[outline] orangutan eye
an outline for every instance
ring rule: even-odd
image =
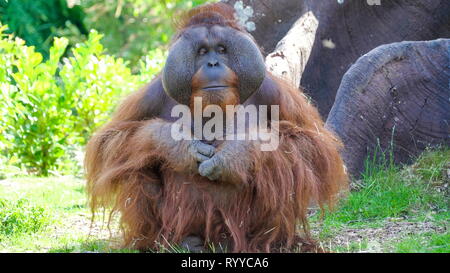
[[[219,45],[217,50],[219,54],[225,54],[226,53],[226,49],[223,45]]]
[[[208,51],[206,47],[201,47],[198,51],[198,55],[205,55]]]

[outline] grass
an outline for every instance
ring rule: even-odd
[[[408,252],[421,252],[425,251],[421,244],[411,244],[415,237],[408,236],[408,232],[415,232],[419,233],[429,230],[444,234],[418,235],[418,238],[429,238],[429,245],[426,252],[441,251],[450,247],[448,228],[450,216],[449,211],[449,194],[448,190],[450,165],[450,149],[446,147],[434,150],[428,150],[419,157],[413,165],[402,167],[396,166],[391,162],[372,158],[366,162],[366,170],[361,179],[353,184],[356,188],[341,202],[336,211],[327,214],[322,219],[318,216],[313,217],[313,226],[318,229],[318,236],[323,241],[336,243],[328,247],[333,251],[341,252],[368,251],[389,251],[400,252],[404,250]],[[399,240],[397,248],[391,248],[388,244],[394,244],[394,240]],[[426,230],[422,230],[420,223],[427,223]],[[354,236],[345,236],[346,232]],[[337,238],[342,241],[336,244]],[[403,242],[401,237],[406,237]]]
[[[449,196],[450,148],[425,151],[412,165],[403,167],[394,166],[392,162],[380,161],[375,158],[367,161],[366,171],[360,180],[352,184],[357,188],[347,196],[332,213],[328,213],[322,218],[316,215],[311,218],[311,227],[314,234],[326,248],[336,252],[450,252],[449,213]],[[86,204],[85,182],[81,179],[70,177],[52,177],[48,178],[26,177],[14,177],[0,180],[0,252],[135,252],[127,249],[121,250],[116,248],[119,237],[117,226],[117,219],[113,219],[111,229],[112,237],[100,214],[91,226],[90,212]],[[162,248],[157,252],[187,252],[183,248],[174,245],[167,249]]]
[[[394,245],[394,252],[403,253],[417,252],[426,253],[450,253],[450,233],[442,234],[425,233],[418,235],[412,235],[395,244]]]
[[[1,226],[0,230],[0,252],[88,252],[92,251],[99,252],[121,252],[125,250],[114,250],[109,243],[109,232],[106,226],[101,221],[101,216],[92,224],[94,229],[90,230],[91,222],[90,218],[91,214],[87,206],[85,188],[83,180],[71,177],[52,177],[48,178],[28,177],[15,177],[0,181],[0,203],[5,205],[0,207]],[[6,221],[1,211],[13,212],[17,219],[22,219],[22,223],[10,217]],[[11,232],[1,232],[4,228]]]
[[[16,201],[2,200],[0,198],[0,234],[7,236],[20,233],[35,233],[42,229],[50,223],[50,218],[45,208],[41,206],[32,205],[25,199],[20,199]]]

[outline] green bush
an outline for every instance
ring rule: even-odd
[[[178,19],[183,12],[201,4],[214,1],[208,0],[173,0],[169,1],[163,0],[84,0],[79,3],[86,13],[86,18],[85,22],[87,27],[96,29],[105,34],[103,42],[106,48],[108,53],[128,60],[134,72],[139,66],[139,60],[151,50],[155,48],[162,48],[167,49],[167,45],[174,31],[173,18]]]
[[[201,4],[213,1],[209,0],[106,0],[85,0],[81,1],[55,0],[0,0],[0,22],[9,26],[7,32],[23,39],[28,46],[35,46],[37,51],[41,53],[47,60],[54,37],[64,37],[69,39],[69,48],[80,42],[85,41],[90,29],[96,29],[105,35],[102,41],[107,53],[128,61],[134,73],[138,72],[140,60],[152,50],[156,48],[166,49],[170,38],[174,32],[173,18],[178,19],[183,12]]]
[[[67,38],[56,38],[49,52],[49,58],[44,62],[41,53],[35,52],[35,48],[26,46],[23,40],[3,33],[6,27],[0,27],[0,53],[2,57],[0,61],[0,149],[10,162],[38,175],[47,175],[51,172],[73,172],[80,169],[80,164],[73,160],[75,157],[80,158],[81,148],[95,129],[107,120],[120,97],[134,90],[155,75],[160,69],[162,62],[151,58],[163,58],[164,52],[154,51],[139,64],[144,73],[139,75],[133,75],[127,65],[122,59],[106,55],[99,39],[103,36],[92,30],[87,41],[74,46],[71,51],[72,57],[60,59],[68,44]]]
[[[43,229],[51,222],[51,219],[44,207],[31,205],[26,199],[20,199],[16,201],[11,201],[0,199],[0,235],[12,235],[22,233],[34,233]]]
[[[71,45],[84,40],[88,33],[88,31],[84,25],[84,19],[85,15],[83,9],[78,5],[69,7],[66,0],[0,0],[0,20],[3,24],[7,24],[9,27],[8,33],[13,33],[25,40],[27,45],[31,45],[35,46],[37,51],[44,55],[46,59],[54,37],[60,36],[64,36],[69,39]]]

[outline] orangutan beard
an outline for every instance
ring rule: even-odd
[[[203,70],[199,70],[193,77],[191,85],[193,91],[190,100],[190,108],[192,112],[194,109],[194,99],[199,97],[202,98],[202,112],[209,105],[216,105],[220,107],[225,113],[227,105],[237,106],[240,102],[239,89],[238,91],[239,82],[238,78],[235,72],[225,66],[226,76],[220,81],[223,85],[228,87],[221,90],[204,90],[203,88],[208,85],[207,81],[204,76]]]
[[[232,105],[234,106],[239,104],[239,94],[237,88],[230,87],[219,91],[213,91],[195,90],[191,97],[190,104],[190,108],[193,113],[194,109],[194,99],[199,97],[202,98],[202,113],[208,105],[216,105],[220,107],[225,113],[227,105]]]

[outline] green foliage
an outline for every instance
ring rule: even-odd
[[[351,194],[344,203],[340,210],[332,216],[335,220],[342,222],[358,222],[370,220],[381,219],[388,217],[400,217],[408,212],[411,207],[411,203],[416,201],[420,192],[416,187],[410,186],[408,182],[403,180],[398,174],[400,170],[395,166],[390,166],[388,169],[381,166],[372,166],[370,175],[365,175],[362,180],[360,185],[360,190]]]
[[[6,212],[15,208],[18,199],[25,199],[27,204],[32,204],[36,207],[44,207],[46,213],[52,216],[51,224],[46,228],[41,228],[37,233],[24,233],[5,235],[0,232],[0,252],[84,252],[88,251],[101,252],[134,252],[123,248],[119,250],[113,248],[120,238],[119,221],[114,215],[109,230],[105,221],[108,221],[108,214],[97,214],[94,223],[93,230],[88,229],[91,224],[91,213],[88,207],[85,192],[85,181],[68,176],[63,177],[21,177],[9,178],[5,181],[0,181],[0,199],[8,200]],[[434,186],[416,174],[414,165],[399,171],[396,181],[406,187],[411,186],[419,189],[424,198],[412,201],[403,217],[387,219],[379,217],[378,219],[362,218],[357,222],[343,218],[335,218],[331,215],[326,216],[325,221],[320,224],[325,229],[331,229],[332,233],[325,236],[317,225],[317,218],[312,221],[313,236],[323,242],[325,247],[330,247],[331,251],[340,252],[379,251],[386,252],[449,252],[450,240],[448,230],[449,213],[441,210],[448,209],[448,196],[443,192],[438,192]],[[403,225],[391,225],[398,222],[400,224],[415,224],[416,228],[411,230],[407,228],[399,233],[389,229]],[[431,156],[431,160],[421,164],[421,169],[436,165],[440,160],[440,156]],[[173,245],[168,248],[160,248],[157,252],[185,252],[180,246]],[[345,200],[335,213],[339,213],[343,210],[351,210],[357,212],[359,208],[350,206],[345,207]],[[421,156],[417,162],[421,162],[421,158],[430,158],[430,154],[442,154],[441,149],[434,151],[428,151]],[[357,191],[353,191],[350,195],[365,194],[367,199],[371,198],[362,186]],[[422,222],[424,228],[428,226],[434,226],[422,233]],[[375,191],[381,188],[372,188],[372,194],[379,196]],[[360,202],[361,207],[374,205]],[[320,231],[320,238],[315,237],[316,231]],[[324,242],[328,238],[331,243]],[[339,236],[332,237],[335,233]],[[336,231],[336,227],[342,228]],[[382,230],[381,235],[377,232]],[[212,252],[216,251],[211,247]]]
[[[450,147],[441,147],[440,149],[432,150],[422,154],[417,161],[413,166],[414,173],[418,175],[424,180],[429,182],[433,184],[446,181],[447,183],[450,175],[446,172],[450,169]]]
[[[16,201],[11,201],[0,199],[0,235],[16,235],[22,233],[34,233],[39,231],[46,227],[51,221],[51,219],[44,207],[32,205],[25,199],[20,199]]]
[[[40,53],[35,52],[34,47],[27,47],[22,39],[3,34],[0,43],[0,52],[3,56],[0,60],[0,113],[2,118],[0,122],[0,148],[12,163],[25,168],[30,172],[40,175],[48,175],[50,171],[67,172],[75,172],[80,169],[80,164],[73,159],[81,154],[80,147],[84,145],[93,131],[107,119],[120,97],[134,90],[154,76],[159,70],[162,62],[151,58],[164,57],[162,51],[152,51],[150,55],[139,63],[145,74],[132,75],[124,60],[103,54],[104,49],[100,41],[102,36],[95,31],[91,31],[88,40],[84,43],[75,45],[71,52],[72,57],[61,59],[69,41],[65,38],[55,38],[53,46],[49,49],[49,58],[45,61]],[[4,31],[6,27],[1,27],[0,33]]]
[[[8,32],[23,39],[27,45],[32,46],[47,59],[52,42],[55,37],[64,37],[69,40],[68,50],[77,43],[84,42],[88,34],[88,29],[95,29],[104,34],[102,41],[106,48],[106,52],[117,57],[121,57],[129,63],[134,73],[138,72],[141,60],[152,50],[167,50],[170,38],[174,32],[173,21],[180,16],[183,12],[201,4],[213,1],[209,0],[105,0],[85,0],[81,1],[65,0],[0,0],[0,23],[10,26]]]
[[[131,249],[111,248],[110,243],[104,240],[87,240],[83,238],[76,240],[67,240],[67,242],[61,246],[59,246],[49,249],[48,253],[81,253],[86,252],[107,253],[139,253],[139,251]]]
[[[4,24],[8,24],[10,32],[25,40],[27,45],[35,46],[37,51],[44,55],[47,59],[50,47],[54,37],[64,36],[70,40],[70,45],[80,42],[88,32],[83,21],[85,14],[80,6],[68,7],[66,0],[0,0],[0,21]]]
[[[329,215],[326,220],[331,222],[352,223],[356,223],[371,220],[379,220],[391,217],[407,217],[416,214],[421,211],[433,210],[435,212],[444,212],[448,210],[448,204],[445,195],[439,192],[435,185],[431,185],[427,175],[423,176],[423,173],[427,174],[432,171],[434,173],[444,173],[447,169],[444,167],[449,163],[450,151],[448,147],[442,147],[438,149],[424,152],[418,159],[416,164],[411,168],[402,169],[394,164],[392,160],[392,155],[390,161],[385,160],[386,155],[377,153],[366,161],[366,167],[364,172],[360,181],[354,182],[357,186],[357,191],[352,192],[342,203],[338,211]],[[440,178],[442,183],[443,176],[434,175],[435,178]]]
[[[86,13],[86,25],[90,28],[96,29],[100,32],[105,34],[103,41],[108,53],[121,57],[129,61],[134,70],[138,68],[139,60],[151,50],[157,48],[167,49],[167,45],[174,32],[173,20],[180,17],[183,12],[201,4],[213,1],[209,0],[107,0],[88,0],[80,2]]]
[[[448,233],[440,234],[428,233],[417,235],[412,235],[405,239],[399,242],[394,245],[394,251],[398,253],[450,253],[450,233],[446,232]]]
[[[0,0],[0,20],[10,24],[9,29],[1,27],[0,52],[2,56],[0,63],[0,146],[2,166],[14,165],[38,175],[47,175],[53,172],[79,174],[82,168],[81,163],[83,153],[81,149],[95,129],[105,122],[110,115],[119,98],[143,85],[159,72],[166,56],[166,50],[160,46],[166,44],[173,32],[171,17],[196,5],[202,4],[206,0],[184,1],[116,0],[102,1],[94,0],[82,1],[80,6],[67,7],[66,0],[20,0],[4,1]],[[85,33],[82,7],[88,11],[87,23],[89,27],[97,27],[107,34],[104,38],[95,31],[91,31],[87,41],[77,44],[73,42],[84,39],[81,34]],[[0,178],[18,171],[7,167],[0,167]],[[131,61],[132,72],[126,60],[103,54],[107,51]],[[13,32],[24,40],[5,34]],[[100,40],[108,46],[105,50]],[[72,32],[72,28],[78,29],[78,33]],[[52,38],[63,34],[64,38]]]

